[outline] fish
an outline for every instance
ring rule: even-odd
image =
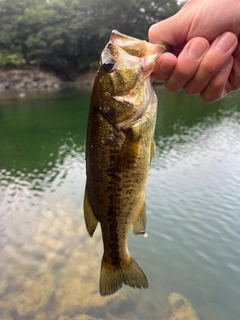
[[[152,86],[151,74],[160,55],[165,51],[166,47],[165,43],[153,44],[125,35],[113,29],[108,43],[101,54],[100,62],[93,86],[89,109],[86,145],[86,182],[84,200],[84,214],[85,222],[88,233],[92,237],[97,226],[100,222],[104,250],[101,265],[99,288],[101,296],[111,295],[120,289],[124,284],[134,288],[148,288],[149,284],[146,276],[135,260],[130,254],[128,248],[128,234],[131,226],[134,235],[145,234],[146,224],[146,216],[145,193],[149,168],[154,153],[155,147],[153,138],[154,134],[157,110],[157,99]]]

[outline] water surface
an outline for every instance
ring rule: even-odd
[[[102,251],[102,246],[99,229],[90,239],[85,229],[82,208],[85,180],[85,160],[84,156],[89,92],[80,90],[64,90],[52,93],[30,94],[21,99],[10,96],[0,101],[0,315],[1,319],[67,320],[72,319],[154,319],[168,320],[168,296],[174,292],[181,294],[191,303],[200,320],[238,320],[240,312],[239,300],[240,292],[240,117],[239,94],[233,94],[219,102],[208,104],[203,103],[197,96],[189,97],[183,93],[169,94],[162,88],[156,87],[159,100],[158,117],[155,135],[156,151],[150,172],[146,194],[147,210],[147,228],[148,238],[130,236],[130,251],[148,277],[150,285],[149,289],[140,291],[125,287],[112,297],[102,298],[98,292],[98,281]]]

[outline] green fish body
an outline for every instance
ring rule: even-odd
[[[87,177],[84,202],[84,213],[86,225],[89,235],[92,236],[99,222],[101,227],[104,250],[102,261],[100,277],[100,292],[101,296],[113,294],[125,284],[135,288],[148,288],[148,280],[136,261],[132,258],[128,250],[128,231],[131,226],[134,235],[145,233],[146,222],[145,193],[147,178],[151,160],[154,152],[154,143],[153,138],[155,126],[157,109],[157,99],[151,84],[151,74],[158,58],[165,49],[165,45],[154,45],[113,31],[109,42],[102,53],[99,69],[96,76],[92,92],[89,112],[86,149],[86,171]]]

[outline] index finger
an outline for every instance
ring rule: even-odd
[[[164,52],[160,57],[159,60],[158,60],[153,73],[153,76],[156,81],[165,81],[171,74],[177,64],[177,57],[174,55],[168,52]]]

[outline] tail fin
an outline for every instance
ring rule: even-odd
[[[103,260],[102,261],[100,279],[100,292],[101,296],[104,296],[113,294],[121,288],[123,283],[131,287],[135,288],[135,287],[140,289],[143,288],[148,288],[148,282],[147,278],[144,273],[133,258],[130,258],[130,264],[125,267],[116,267],[115,269],[111,269],[107,268]]]

